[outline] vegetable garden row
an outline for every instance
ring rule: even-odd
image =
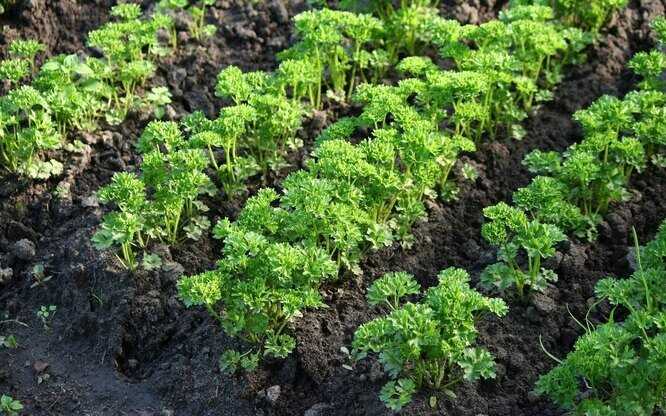
[[[655,415],[666,407],[666,227],[662,185],[666,163],[666,23],[661,2],[648,25],[654,44],[633,53],[624,70],[632,80],[621,94],[597,94],[591,104],[564,109],[576,139],[528,148],[535,124],[549,116],[548,107],[561,105],[560,91],[576,71],[598,57],[599,47],[635,5],[622,0],[568,1],[514,1],[497,6],[497,18],[472,24],[444,16],[447,7],[430,0],[309,2],[292,18],[293,36],[271,70],[243,70],[244,65],[224,64],[213,85],[219,108],[177,112],[165,63],[202,52],[219,37],[238,37],[212,24],[221,8],[244,8],[250,15],[263,5],[230,2],[166,0],[112,5],[108,22],[87,34],[85,50],[47,57],[39,38],[8,41],[0,72],[6,90],[0,99],[0,163],[3,181],[23,184],[5,191],[0,259],[1,356],[12,363],[0,374],[0,414],[391,414],[514,414]],[[457,262],[446,255],[455,247],[434,246],[436,267],[418,264],[424,226],[442,211],[457,206],[456,226],[469,226],[455,243],[475,259]],[[76,163],[101,164],[98,154],[110,142],[130,154],[99,178]],[[642,235],[626,222],[612,227],[623,206],[630,203],[658,213],[643,219]],[[37,233],[20,221],[20,202],[37,189],[51,196],[33,205]],[[538,372],[524,370],[533,365],[492,338],[498,332],[539,356]],[[522,165],[504,168],[505,178],[494,179],[489,161],[515,158],[508,149],[522,143]],[[590,261],[606,273],[575,282],[576,275],[557,276],[569,260],[583,273]],[[477,188],[503,184],[480,206],[461,206]],[[614,238],[621,251],[597,260],[588,258]],[[284,19],[284,3],[270,2],[272,13]],[[557,338],[547,333],[564,322],[570,327]],[[390,261],[399,252],[416,260]],[[127,399],[134,382],[143,387]],[[73,193],[82,210],[71,209]],[[512,400],[485,400],[503,394]],[[580,261],[574,250],[588,250]]]

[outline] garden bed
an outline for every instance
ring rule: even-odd
[[[219,371],[218,360],[224,350],[239,347],[203,309],[187,309],[178,298],[176,284],[179,277],[213,269],[222,245],[210,237],[175,248],[161,247],[160,254],[166,266],[157,272],[139,271],[133,275],[120,268],[112,255],[95,250],[90,239],[106,210],[93,195],[96,190],[109,182],[114,172],[137,169],[139,157],[133,144],[149,120],[149,114],[134,114],[122,124],[79,137],[90,146],[90,150],[67,161],[65,175],[44,182],[9,178],[0,183],[0,267],[12,267],[14,277],[0,288],[0,312],[29,326],[5,321],[1,329],[11,331],[19,341],[19,349],[0,349],[0,392],[20,399],[29,415],[377,415],[390,414],[377,395],[386,378],[377,362],[367,360],[353,366],[343,347],[349,347],[357,326],[377,316],[364,299],[368,285],[385,272],[403,270],[412,273],[425,288],[434,285],[438,270],[453,266],[468,269],[475,284],[482,269],[494,261],[495,252],[480,236],[484,207],[509,200],[513,191],[528,184],[531,176],[520,162],[533,149],[562,151],[582,138],[582,131],[570,116],[604,94],[625,95],[637,81],[625,64],[635,53],[654,47],[648,23],[665,12],[666,3],[659,0],[632,1],[604,30],[600,41],[589,49],[587,63],[567,69],[564,80],[554,91],[555,99],[532,113],[524,124],[527,133],[521,141],[504,138],[482,144],[477,151],[464,157],[481,173],[476,181],[465,185],[454,202],[428,201],[428,221],[416,225],[414,246],[406,250],[397,244],[372,254],[361,263],[361,277],[325,284],[322,290],[327,308],[308,312],[293,325],[298,348],[285,360],[267,360],[254,374],[230,376]],[[502,318],[484,318],[479,325],[481,343],[496,357],[497,379],[460,385],[438,411],[428,405],[427,395],[418,395],[403,414],[498,415],[523,416],[564,414],[553,403],[532,393],[537,377],[555,366],[540,345],[559,358],[566,355],[581,332],[573,317],[583,317],[591,304],[596,281],[607,276],[630,275],[631,228],[635,228],[643,243],[649,241],[666,215],[666,171],[652,167],[632,177],[632,200],[613,205],[599,228],[599,239],[592,243],[574,240],[561,246],[550,264],[560,279],[544,293],[534,293],[529,303],[508,296],[509,314]],[[209,11],[210,21],[219,27],[217,35],[201,45],[181,30],[178,54],[160,62],[153,84],[169,86],[174,98],[166,114],[177,119],[197,109],[213,117],[224,102],[214,95],[216,76],[225,66],[236,65],[245,70],[270,70],[277,66],[275,54],[292,43],[290,18],[307,7],[302,1],[272,0],[253,5],[241,0],[221,0]],[[36,39],[48,45],[47,55],[76,52],[84,47],[85,34],[107,20],[111,1],[40,0],[0,17],[2,46],[17,37]],[[262,186],[277,186],[290,171],[303,167],[317,133],[353,108],[326,108],[298,131],[306,146],[289,156],[290,166],[264,179],[252,179],[247,194],[228,202],[211,204],[211,219],[236,216],[246,198]],[[439,6],[443,15],[474,24],[495,16],[504,4],[484,1]],[[34,312],[42,305],[58,305],[52,329],[46,333]],[[33,265],[41,263],[52,278],[45,285],[31,288]],[[56,186],[70,190],[64,197],[55,195]]]

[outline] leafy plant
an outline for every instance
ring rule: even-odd
[[[0,410],[1,414],[9,416],[18,416],[20,411],[24,408],[20,401],[13,399],[13,397],[3,394],[0,398]]]
[[[10,172],[17,174],[24,174],[33,178],[45,179],[62,171],[62,164],[54,160],[42,161],[42,155],[45,151],[59,148],[61,144],[61,138],[55,127],[48,104],[42,94],[30,86],[22,86],[11,91],[5,96],[0,99],[0,164]]]
[[[46,50],[46,46],[43,44],[35,40],[22,40],[18,39],[9,44],[8,51],[11,58],[26,60],[30,65],[31,71],[34,71],[35,67],[35,59],[38,54]]]
[[[34,40],[23,40],[19,39],[11,42],[7,49],[8,58],[0,62],[0,79],[9,81],[12,86],[17,86],[20,82],[33,74],[35,69],[35,60],[37,55],[41,52],[45,51],[46,46]]]
[[[584,141],[570,147],[563,157],[553,152],[534,151],[526,157],[524,162],[532,172],[553,177],[565,188],[565,200],[579,207],[587,222],[596,223],[614,201],[624,200],[627,195],[627,186],[633,172],[641,172],[649,158],[658,163],[660,151],[663,147],[661,136],[662,123],[660,115],[664,110],[664,94],[647,92],[631,92],[623,100],[608,96],[603,96],[586,109],[576,112],[574,118],[582,124],[585,134]]]
[[[178,123],[155,121],[149,124],[141,137],[137,146],[140,152],[144,154],[141,177],[125,172],[114,175],[111,183],[99,191],[99,197],[103,202],[114,203],[119,210],[106,215],[99,229],[93,237],[93,242],[98,249],[105,249],[115,246],[121,246],[119,259],[124,266],[131,270],[135,269],[137,264],[135,248],[145,249],[151,241],[156,239],[170,244],[176,244],[184,238],[197,239],[210,225],[208,219],[200,214],[206,211],[207,207],[197,199],[200,195],[211,190],[213,185],[204,171],[210,163],[202,149],[188,148]],[[152,264],[149,258],[147,265]]]
[[[22,80],[29,76],[30,72],[30,66],[28,61],[20,59],[8,59],[0,61],[0,79],[9,81],[10,85],[14,86],[19,84]]]
[[[96,128],[105,111],[109,106],[109,86],[100,80],[92,69],[97,61],[81,58],[77,55],[60,55],[50,59],[42,65],[32,85],[44,95],[60,132],[63,136],[72,129],[87,131],[91,131]]]
[[[0,336],[0,346],[2,346],[6,348],[14,349],[18,347],[18,342],[15,336],[11,334],[10,335],[4,336]]]
[[[218,96],[232,99],[235,105],[222,109],[220,117],[207,127],[212,133],[197,134],[195,139],[208,149],[212,162],[225,186],[225,190],[230,196],[242,189],[244,180],[260,172],[265,175],[272,170],[278,170],[285,166],[285,158],[289,151],[294,151],[302,146],[302,141],[296,137],[296,133],[301,126],[304,113],[299,102],[288,99],[285,95],[277,93],[274,87],[275,80],[262,72],[244,73],[237,67],[229,66],[219,74],[216,92]],[[224,165],[218,165],[213,150],[219,147],[224,148]],[[197,129],[194,133],[200,133]]]
[[[58,308],[54,305],[42,305],[36,313],[37,317],[41,320],[43,326],[46,331],[50,331],[51,327],[51,323]]]
[[[395,62],[399,54],[416,55],[420,53],[427,40],[423,28],[433,16],[437,15],[438,0],[403,0],[397,2],[386,0],[374,0],[363,2],[344,0],[339,3],[341,8],[357,12],[370,12],[381,19],[385,27],[382,38],[387,46],[391,62]]]
[[[104,56],[100,59],[88,59],[87,64],[93,71],[95,78],[106,85],[104,89],[112,104],[112,112],[107,115],[108,121],[117,122],[123,119],[126,113],[140,103],[137,92],[155,72],[155,66],[152,59],[167,53],[166,48],[159,43],[158,29],[169,29],[170,21],[158,14],[151,19],[142,19],[140,6],[132,3],[125,3],[113,7],[110,14],[119,20],[107,23],[100,28],[89,33],[88,46],[100,50]]]
[[[482,226],[482,235],[490,244],[498,248],[498,256],[499,262],[489,266],[484,270],[481,276],[481,284],[504,290],[514,285],[520,297],[524,297],[527,288],[539,291],[543,291],[549,281],[557,281],[557,275],[551,270],[541,268],[542,260],[551,257],[555,254],[555,247],[557,243],[566,240],[564,233],[555,225],[543,223],[535,219],[529,220],[524,212],[501,202],[496,205],[484,209],[484,216],[490,220]],[[520,258],[524,254],[526,258],[526,270],[521,267]]]
[[[213,36],[217,29],[214,25],[205,23],[206,9],[215,4],[215,0],[195,0],[191,1],[187,0],[160,0],[157,7],[162,10],[182,10],[188,14],[191,20],[190,26],[189,28],[190,32],[195,39],[200,40]]]
[[[397,309],[393,309],[389,314],[364,324],[355,333],[353,346],[361,358],[369,353],[377,354],[381,363],[391,379],[382,389],[380,397],[390,409],[397,411],[410,402],[413,396],[419,389],[426,388],[448,392],[458,382],[495,377],[493,358],[487,350],[474,346],[477,334],[474,322],[482,312],[489,312],[502,317],[508,310],[502,299],[486,298],[469,287],[469,277],[465,270],[450,268],[439,273],[439,284],[427,290],[422,301],[415,304],[409,302]],[[369,292],[373,302],[380,299],[393,303],[396,296],[400,297],[414,291],[414,282],[401,272],[383,278],[372,286]],[[395,288],[388,291],[384,289],[387,284]]]
[[[645,90],[663,91],[666,84],[662,77],[666,67],[666,55],[662,47],[666,44],[666,19],[662,17],[656,19],[651,23],[651,27],[656,34],[662,49],[655,49],[645,52],[638,52],[630,61],[628,67],[643,78],[642,82],[638,85]]]
[[[663,289],[666,278],[666,223],[661,225],[656,239],[643,248],[637,248],[638,269],[627,279],[606,278],[598,282],[595,290],[599,300],[608,300],[613,308],[606,322],[595,327],[588,322],[584,325],[585,333],[576,343],[573,351],[552,370],[540,378],[536,387],[537,393],[548,396],[559,405],[578,414],[653,414],[665,408],[666,388],[664,381],[666,377],[666,354],[664,324],[666,305]]]
[[[550,176],[536,176],[527,187],[518,189],[513,195],[513,200],[516,207],[524,211],[532,218],[542,223],[552,224],[566,232],[572,232],[581,237],[588,237],[591,241],[593,234],[591,228],[594,224],[582,213],[578,207],[568,201],[569,189],[566,184]]]
[[[200,305],[205,306],[211,315],[217,318],[230,335],[239,336],[258,347],[252,354],[281,358],[285,357],[296,347],[294,338],[285,333],[288,325],[308,308],[322,307],[323,303],[317,288],[320,282],[335,275],[336,269],[335,265],[322,249],[274,241],[240,224],[233,224],[223,220],[215,226],[215,237],[225,240],[223,260],[219,261],[217,270],[181,279],[178,284],[180,296],[187,306]],[[243,361],[240,354],[228,353],[222,357],[225,367],[234,371],[239,367],[255,367],[257,359],[252,358],[251,362]],[[268,189],[257,198],[271,198]]]
[[[517,6],[503,12],[500,20],[491,21],[480,25],[462,25],[456,21],[434,16],[423,25],[424,36],[439,49],[441,57],[453,60],[456,69],[444,71],[436,67],[428,57],[407,57],[396,67],[401,73],[413,76],[419,80],[408,79],[401,82],[419,97],[417,102],[433,120],[446,121],[457,133],[480,140],[485,133],[494,139],[500,127],[507,128],[513,137],[520,138],[525,135],[518,123],[527,116],[526,112],[532,109],[534,104],[550,100],[552,96],[551,89],[561,80],[563,67],[581,60],[582,51],[589,41],[581,32],[574,29],[564,29],[553,20],[552,10],[547,7],[527,6]]]
[[[383,28],[380,20],[368,15],[323,9],[300,13],[294,19],[295,29],[300,41],[288,49],[279,53],[278,58],[284,61],[280,73],[284,83],[291,86],[296,97],[303,96],[301,88],[306,88],[311,104],[316,108],[321,108],[324,87],[341,97],[351,97],[358,77],[366,81],[369,77],[377,79],[377,74],[386,70],[387,58],[380,48],[375,48],[372,52],[367,50],[367,46],[375,42]],[[294,68],[307,68],[305,72],[295,71]]]
[[[623,8],[628,4],[628,0],[594,0],[590,1],[572,0],[512,0],[511,4],[533,4],[549,6],[554,9],[558,18],[565,23],[569,25],[582,28],[595,34],[601,30],[608,22],[613,13]]]

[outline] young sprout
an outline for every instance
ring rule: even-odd
[[[18,416],[23,409],[23,405],[19,400],[15,400],[13,397],[3,394],[0,398],[0,411],[8,416]]]
[[[36,314],[41,321],[45,331],[50,331],[51,327],[52,321],[57,310],[57,307],[54,305],[42,305],[36,313]]]
[[[18,342],[15,336],[13,335],[8,335],[6,336],[0,336],[0,346],[11,349],[16,349],[18,346]]]

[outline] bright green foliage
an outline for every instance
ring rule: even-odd
[[[407,303],[386,315],[364,324],[355,333],[353,347],[362,357],[369,353],[377,354],[379,360],[391,379],[382,389],[380,397],[388,407],[397,412],[411,401],[413,395],[418,389],[425,388],[447,391],[462,380],[472,381],[482,378],[495,378],[493,358],[488,351],[475,346],[477,333],[474,320],[483,312],[490,312],[499,316],[506,314],[508,308],[501,299],[487,298],[469,287],[469,275],[462,269],[448,268],[439,274],[439,284],[427,290],[422,301],[418,303]],[[415,289],[413,281],[403,274],[393,274],[377,285],[384,287],[388,281],[395,285],[394,293],[410,293]],[[378,287],[374,286],[369,293],[377,294]]]
[[[613,14],[617,11],[623,8],[628,4],[628,0],[521,0],[512,0],[511,5],[540,5],[553,7],[557,18],[563,22],[573,27],[577,27],[596,34],[607,24]]]
[[[0,165],[12,173],[25,175],[34,178],[45,179],[62,171],[62,165],[55,160],[43,161],[41,153],[47,150],[59,148],[61,144],[61,138],[55,127],[49,107],[43,95],[30,86],[21,86],[0,99]]]
[[[666,410],[666,295],[666,222],[660,228],[655,240],[639,250],[637,255],[638,269],[627,279],[606,278],[598,282],[596,289],[597,296],[610,302],[614,309],[606,323],[593,327],[588,323],[585,334],[577,341],[572,352],[555,368],[539,379],[536,388],[537,393],[546,395],[559,405],[577,415],[648,415],[657,414]],[[622,319],[616,317],[616,312],[628,311],[628,315]],[[621,317],[627,313],[617,313]]]
[[[287,50],[281,52],[277,55],[283,62],[279,71],[284,84],[290,86],[296,99],[307,95],[313,108],[321,108],[324,87],[341,96],[351,96],[357,77],[364,81],[377,78],[385,70],[388,63],[388,57],[379,47],[370,52],[366,48],[374,42],[384,29],[381,21],[369,15],[323,9],[303,12],[294,18],[294,26],[300,41]],[[296,70],[305,67],[305,71]]]
[[[627,186],[633,172],[642,170],[649,159],[660,166],[663,162],[666,127],[664,116],[666,112],[666,94],[656,91],[647,90],[630,92],[623,100],[609,96],[603,96],[586,109],[576,112],[574,117],[582,125],[585,135],[584,141],[570,147],[563,157],[554,152],[534,151],[526,157],[524,162],[532,172],[553,177],[565,192],[561,194],[565,201],[578,206],[588,223],[598,222],[600,216],[606,212],[610,203],[624,199],[627,194]]]
[[[135,249],[139,248],[145,250],[154,239],[171,244],[175,244],[186,238],[197,240],[210,225],[208,219],[200,214],[207,210],[206,206],[198,200],[199,196],[212,188],[211,181],[204,172],[210,162],[201,148],[188,148],[177,123],[156,121],[150,123],[139,140],[138,147],[139,151],[144,154],[141,177],[125,172],[114,175],[111,183],[99,191],[100,199],[104,202],[116,204],[117,210],[106,215],[100,228],[93,237],[93,241],[98,249],[104,249],[116,246],[120,247],[119,259],[124,266],[132,270],[137,266]]]
[[[189,14],[191,21],[189,28],[190,32],[195,39],[200,40],[211,37],[214,35],[217,29],[214,25],[205,23],[206,9],[214,4],[216,0],[160,0],[157,7],[161,10],[182,10]],[[172,36],[175,43],[175,32]]]
[[[403,80],[418,96],[419,102],[434,119],[442,119],[452,112],[451,123],[457,133],[480,139],[485,132],[494,137],[500,126],[505,126],[514,137],[521,138],[522,131],[518,124],[535,103],[548,100],[552,98],[551,88],[561,80],[562,66],[581,60],[581,52],[590,41],[579,30],[562,28],[552,20],[552,10],[547,7],[519,6],[502,13],[502,19],[488,22],[480,25],[462,25],[456,21],[434,16],[424,25],[424,36],[438,48],[442,57],[454,60],[455,70],[441,71],[426,57],[407,57],[397,67],[398,71],[416,77],[421,83],[411,80]]]
[[[35,59],[38,54],[46,50],[46,46],[34,40],[22,40],[18,39],[10,43],[7,49],[8,55],[7,59],[0,61],[0,80],[8,80],[11,85],[15,86],[28,77],[34,72],[35,66]]]
[[[302,171],[292,174],[283,182],[284,194],[280,202],[288,214],[280,228],[287,241],[301,241],[307,246],[311,245],[321,247],[336,264],[336,271],[349,270],[357,272],[357,266],[366,243],[370,243],[377,248],[390,244],[392,237],[390,230],[382,224],[375,224],[366,211],[362,209],[362,191],[353,185],[334,178],[316,177],[314,168],[313,173]],[[339,161],[320,156],[319,162],[326,163]],[[348,171],[349,166],[342,161],[338,166]]]
[[[663,47],[666,43],[666,17],[659,17],[654,19],[651,25],[652,28],[655,33],[660,46]]]
[[[412,244],[411,227],[426,216],[425,200],[439,193],[443,199],[454,198],[457,190],[452,176],[461,153],[475,150],[474,139],[505,129],[518,138],[521,132],[517,125],[534,103],[549,99],[549,89],[559,81],[562,66],[577,61],[588,40],[581,31],[563,28],[554,22],[551,10],[545,7],[514,8],[503,15],[503,20],[478,26],[466,26],[436,17],[431,2],[404,2],[394,8],[384,1],[381,9],[367,9],[381,18],[325,9],[303,13],[294,18],[298,42],[280,55],[281,62],[275,73],[245,72],[231,65],[218,75],[216,94],[232,103],[212,122],[197,112],[183,122],[189,138],[187,147],[203,149],[229,195],[250,176],[280,167],[287,151],[300,145],[294,136],[301,123],[304,101],[312,108],[322,108],[324,94],[330,99],[350,98],[363,109],[356,116],[344,117],[326,128],[316,140],[316,147],[304,170],[293,173],[281,183],[281,193],[265,188],[249,200],[234,222],[224,219],[215,228],[216,237],[224,240],[223,254],[216,271],[180,279],[180,297],[189,305],[204,305],[229,333],[240,337],[252,345],[245,352],[227,351],[220,360],[223,370],[254,369],[261,356],[285,357],[296,345],[287,328],[305,309],[323,306],[317,289],[324,281],[360,271],[358,265],[364,253],[399,242],[405,246]],[[546,179],[517,196],[523,210],[520,225],[505,228],[506,240],[495,241],[502,249],[515,248],[506,258],[511,264],[502,284],[541,289],[553,273],[541,269],[541,260],[553,255],[555,244],[565,238],[557,226],[546,223],[555,220],[561,228],[587,232],[587,221],[560,181]],[[394,408],[401,407],[424,382],[444,387],[443,379],[453,367],[463,374],[490,375],[489,356],[462,343],[456,357],[419,370],[421,375],[394,381],[381,394]],[[384,304],[398,314],[400,298],[418,293],[418,285],[406,275],[398,274],[380,280],[369,293],[373,304]],[[411,56],[401,60],[396,70],[407,77],[393,87],[376,82],[401,53],[419,48],[430,42],[455,63],[455,70],[444,71],[428,58]],[[521,269],[524,250],[530,256],[526,272]],[[474,172],[467,167],[462,175],[476,180]],[[401,34],[392,43],[389,31]]]
[[[556,10],[559,16],[564,20],[569,22],[573,26],[580,27],[595,33],[599,31],[610,19],[613,13],[624,7],[628,4],[628,0],[595,0],[591,1],[573,0],[558,0],[556,3]]]
[[[286,95],[278,93],[274,88],[277,80],[262,72],[243,73],[238,67],[229,66],[219,74],[216,92],[218,96],[232,99],[236,105],[223,108],[218,119],[213,122],[211,128],[217,135],[197,138],[205,141],[212,153],[212,148],[223,147],[225,154],[224,165],[219,165],[213,157],[213,165],[217,168],[225,187],[225,191],[231,195],[243,188],[244,180],[260,172],[265,175],[271,170],[278,170],[285,166],[285,156],[290,152],[302,147],[302,141],[296,137],[296,133],[301,126],[304,113],[299,101],[288,99]]]
[[[8,416],[18,416],[20,411],[24,408],[21,402],[12,398],[11,396],[5,395],[3,394],[0,398],[0,414]]]
[[[629,63],[629,67],[637,74],[641,76],[643,80],[639,85],[642,89],[647,90],[663,91],[666,87],[666,83],[663,78],[663,74],[666,70],[666,55],[663,48],[666,46],[666,19],[662,17],[656,19],[652,22],[651,26],[659,41],[661,49],[656,49],[646,52],[640,52],[635,55]]]
[[[392,310],[398,309],[400,301],[404,296],[416,294],[420,293],[420,287],[412,275],[405,272],[396,272],[394,273],[389,273],[374,281],[367,293],[368,303],[373,306],[382,305],[387,305]]]
[[[31,69],[34,69],[36,56],[40,53],[46,51],[46,46],[34,40],[15,40],[9,45],[8,50],[9,56],[14,59],[23,59],[29,62]]]
[[[499,262],[487,267],[481,275],[481,283],[486,286],[493,286],[502,291],[514,285],[520,297],[524,297],[527,287],[541,292],[546,288],[548,281],[557,281],[557,276],[553,271],[541,267],[542,260],[551,257],[555,254],[555,247],[557,243],[566,240],[564,233],[555,225],[543,223],[535,219],[530,220],[524,212],[503,202],[484,209],[484,216],[490,220],[482,226],[482,235],[490,244],[498,248],[498,256]],[[524,253],[526,260],[526,268],[521,267],[521,259]]]
[[[51,110],[60,132],[64,135],[71,129],[90,131],[96,128],[99,120],[110,105],[109,99],[111,86],[102,81],[93,70],[87,59],[83,60],[78,55],[60,55],[50,59],[42,65],[32,86],[43,92]],[[94,68],[97,61],[92,59],[90,62]]]
[[[664,85],[664,81],[661,76],[666,70],[666,55],[662,52],[658,50],[653,50],[648,52],[639,52],[630,61],[629,66],[635,73],[643,77],[643,81],[639,84],[643,89],[662,90]]]
[[[186,278],[179,282],[179,294],[187,306],[202,305],[219,320],[229,335],[239,336],[258,347],[260,355],[285,358],[295,347],[295,339],[284,333],[288,324],[300,315],[304,309],[324,306],[317,288],[322,281],[335,276],[337,271],[335,264],[322,248],[278,241],[252,229],[261,225],[252,222],[261,219],[246,216],[266,212],[270,217],[270,203],[276,196],[272,191],[264,190],[249,203],[259,212],[253,213],[244,212],[244,217],[232,225],[226,220],[216,224],[214,237],[224,239],[223,259],[219,261],[217,270]],[[224,360],[227,368],[235,370],[239,364],[244,368],[250,365],[241,361],[237,355],[229,353]]]
[[[392,221],[403,243],[410,244],[409,231],[413,223],[426,216],[422,201],[438,187],[442,196],[446,199],[455,193],[455,186],[450,179],[451,173],[460,153],[475,150],[474,143],[460,135],[451,136],[439,132],[437,124],[419,115],[407,101],[411,91],[402,84],[397,87],[378,85],[362,84],[358,87],[354,100],[364,104],[363,112],[354,120],[344,118],[341,133],[351,133],[351,125],[374,127],[371,140],[362,143],[360,149],[368,154],[371,170],[366,171],[351,163],[348,168],[351,176],[349,182],[363,185],[367,191],[365,205],[376,221],[383,224]],[[345,152],[344,145],[329,143],[337,141],[331,139],[322,143],[320,151],[336,148]],[[328,160],[343,160],[349,156],[338,155]],[[335,169],[329,169],[329,175],[339,177]],[[328,130],[338,130],[337,124],[333,124]],[[397,217],[392,214],[393,210],[398,212]]]
[[[17,85],[20,81],[24,79],[30,75],[30,64],[27,60],[21,59],[8,59],[0,61],[0,79],[9,81],[11,85]]]
[[[0,62],[0,78],[9,80],[15,86],[35,74],[32,86],[24,86],[11,91],[2,100],[0,119],[0,164],[9,171],[35,178],[45,178],[61,172],[62,164],[54,160],[43,162],[45,151],[62,147],[66,149],[72,148],[66,141],[69,132],[73,129],[88,131],[94,130],[104,115],[109,123],[119,123],[129,110],[147,106],[154,107],[156,116],[160,117],[170,99],[168,91],[162,87],[155,87],[144,99],[138,96],[137,92],[153,74],[155,66],[152,60],[165,51],[158,42],[157,30],[168,26],[168,22],[158,14],[151,20],[140,19],[141,10],[137,4],[121,4],[113,8],[111,14],[120,21],[109,23],[90,33],[89,46],[96,48],[103,54],[102,58],[82,58],[75,54],[55,56],[49,59],[36,72],[35,57],[46,48],[34,40],[18,40],[11,43],[8,48],[9,59]]]
[[[218,271],[181,279],[181,298],[190,305],[205,305],[212,314],[220,319],[228,333],[241,336],[255,346],[250,354],[259,353],[282,357],[293,348],[293,339],[282,331],[303,309],[321,306],[317,289],[324,280],[337,277],[347,272],[359,273],[358,264],[365,251],[385,247],[397,239],[408,246],[412,224],[426,216],[424,201],[439,184],[449,184],[448,177],[461,151],[474,149],[473,143],[459,136],[451,137],[441,134],[434,123],[421,117],[407,102],[407,96],[400,87],[381,87],[364,84],[359,89],[359,99],[367,104],[359,118],[346,118],[331,126],[323,133],[306,170],[295,172],[282,182],[282,195],[266,188],[250,199],[234,224],[225,219],[215,227],[216,237],[226,240]],[[238,104],[229,108],[251,107],[243,101],[252,102],[252,94],[266,85],[268,78],[230,68],[221,73],[218,91]],[[371,137],[355,145],[346,140],[361,125],[374,127]],[[250,355],[228,353],[224,358],[224,368],[246,367],[242,358]],[[185,122],[191,132],[205,130],[206,121],[199,116]],[[291,266],[280,264],[287,255]],[[276,280],[274,275],[284,271],[285,275]],[[382,97],[388,97],[389,101],[381,106]],[[194,134],[192,142],[199,140],[199,134]],[[229,121],[242,120],[237,115]]]
[[[385,19],[396,13],[408,8],[429,7],[437,7],[439,0],[402,0],[398,2],[398,7],[396,7],[396,2],[389,0],[370,0],[361,2],[356,0],[342,0],[340,3],[340,8],[352,10],[356,12],[369,12],[378,16],[382,19]]]
[[[141,103],[136,94],[139,87],[143,86],[154,73],[156,67],[152,60],[157,56],[163,55],[167,52],[158,40],[158,29],[168,29],[169,22],[159,14],[149,20],[141,18],[140,5],[127,3],[112,7],[111,15],[116,17],[119,21],[107,23],[100,28],[89,33],[88,46],[98,49],[102,52],[104,58],[98,59],[89,58],[86,63],[93,70],[94,78],[107,85],[105,90],[113,104],[111,113],[106,116],[109,121],[117,121],[122,120],[127,112]]]
[[[516,206],[524,211],[532,218],[542,223],[552,224],[567,232],[573,232],[582,237],[586,237],[590,231],[590,223],[577,206],[568,201],[569,190],[565,184],[550,176],[536,176],[527,187],[518,189],[513,195],[513,201]]]
[[[396,8],[396,2],[388,0],[374,0],[362,2],[354,0],[344,0],[339,3],[341,8],[357,12],[371,13],[378,17],[382,20],[385,27],[383,38],[389,52],[391,62],[395,61],[400,53],[411,55],[419,54],[427,39],[424,35],[424,27],[437,12],[438,0],[401,0]]]

